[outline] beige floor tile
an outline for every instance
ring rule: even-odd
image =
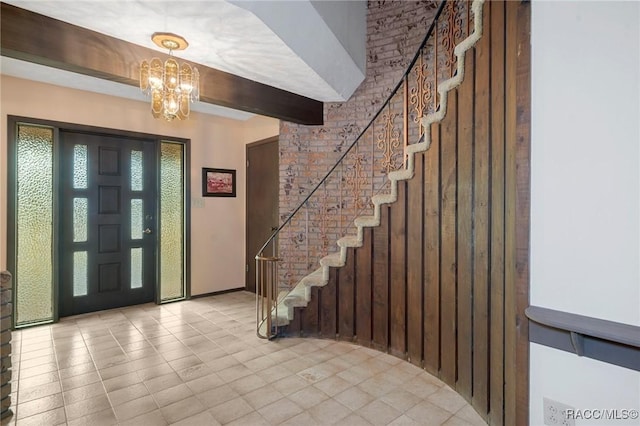
[[[87,373],[77,375],[67,378],[62,379],[61,383],[62,385],[62,390],[66,391],[101,381],[101,379],[97,371],[94,370]]]
[[[171,372],[171,373],[149,379],[144,381],[144,382],[148,389],[152,393],[156,393],[165,389],[167,389],[177,385],[182,384],[182,380],[180,378],[175,372]]]
[[[257,411],[264,417],[266,421],[272,424],[279,424],[303,412],[303,409],[292,401],[286,398],[283,398],[258,410]]]
[[[198,414],[189,417],[172,424],[172,426],[219,426],[220,424],[209,412],[205,411]]]
[[[443,426],[474,426],[458,416],[454,416],[450,418],[444,423],[443,422]]]
[[[171,367],[176,371],[178,371],[190,367],[200,364],[202,364],[202,360],[199,359],[196,355],[191,352],[191,354],[168,362]]]
[[[191,381],[204,376],[214,373],[214,370],[204,363],[199,364],[185,368],[181,370],[177,371],[178,376],[185,382]]]
[[[117,420],[111,408],[109,408],[104,410],[94,413],[88,415],[68,422],[67,426],[107,426],[118,425]]]
[[[309,426],[322,425],[319,423],[307,412],[305,411],[279,424],[282,426],[299,426],[303,425],[305,426]]]
[[[357,413],[373,425],[384,425],[393,421],[402,414],[402,413],[389,405],[379,400],[375,400],[356,411]]]
[[[268,426],[269,424],[259,413],[254,411],[227,424],[226,426]]]
[[[119,421],[124,421],[155,410],[159,408],[150,394],[142,397],[128,401],[113,407],[116,416]]]
[[[328,395],[332,397],[352,387],[351,383],[337,376],[333,376],[318,382],[313,385],[313,386],[319,389]]]
[[[140,379],[145,381],[150,380],[154,378],[175,372],[168,363],[162,363],[156,365],[141,369],[137,371],[137,374]]]
[[[348,416],[343,419],[342,419],[340,423],[344,425],[355,426],[371,426],[371,423],[366,420],[362,417],[354,413],[353,413]]]
[[[67,405],[87,399],[92,398],[99,396],[106,395],[103,383],[97,382],[88,385],[72,389],[68,391],[63,391],[63,396],[64,400]]]
[[[66,412],[68,420],[73,420],[93,414],[110,408],[110,403],[106,395],[98,395],[100,396],[93,397],[69,404],[65,405]]]
[[[289,395],[288,398],[294,402],[303,409],[307,410],[316,405],[324,401],[330,399],[328,395],[320,390],[312,386],[308,386],[300,390]]]
[[[137,383],[130,386],[110,392],[107,394],[112,406],[114,407],[141,397],[149,395],[149,393],[146,387],[143,383]]]
[[[368,393],[364,391],[357,387],[351,387],[338,394],[333,397],[334,399],[350,409],[355,411],[371,402],[374,398]]]
[[[461,396],[452,390],[447,386],[441,388],[437,391],[428,397],[428,401],[454,414],[466,405],[466,403],[462,396]]]
[[[110,392],[127,387],[137,383],[141,383],[142,381],[140,377],[136,374],[127,374],[120,376],[116,377],[103,381],[104,386],[107,392]]]
[[[63,394],[59,393],[58,394],[52,395],[24,403],[17,402],[17,420],[38,414],[64,406],[62,395]]]
[[[307,381],[300,377],[294,375],[292,376],[288,376],[273,383],[272,386],[276,389],[281,393],[286,396],[298,391],[303,388],[310,385]]]
[[[27,426],[56,425],[66,424],[66,418],[65,414],[64,407],[61,407],[28,417],[20,419],[20,426]]]
[[[352,414],[352,411],[338,402],[332,399],[329,399],[314,406],[307,411],[312,415],[312,417],[321,424],[337,424],[348,415]]]
[[[422,426],[425,424],[417,421],[408,416],[403,414],[399,417],[389,424],[389,426]]]
[[[238,397],[218,405],[208,410],[208,411],[220,424],[226,424],[250,413],[255,410],[241,397]]]
[[[251,374],[241,378],[230,383],[229,382],[229,386],[237,392],[241,396],[264,386],[267,384],[262,378],[256,375]]]
[[[59,374],[61,380],[78,375],[89,373],[93,371],[97,371],[95,366],[91,360],[90,362],[77,364],[66,368],[60,367]]]
[[[60,393],[62,389],[59,381],[49,383],[41,384],[36,386],[26,387],[20,385],[18,389],[18,401],[25,403],[30,401],[51,395]]]
[[[169,388],[153,394],[153,396],[159,407],[164,407],[192,396],[194,395],[188,386],[184,384],[179,384],[179,385]]]
[[[470,405],[467,404],[456,413],[456,417],[458,417],[475,426],[482,426],[487,424],[478,413]]]
[[[274,365],[263,370],[257,371],[257,375],[264,379],[268,383],[272,383],[280,380],[284,378],[292,375],[291,371],[279,365]]]
[[[267,386],[257,389],[242,396],[255,410],[259,409],[284,397],[285,396],[268,384]]]
[[[161,408],[162,414],[169,424],[171,424],[192,416],[208,409],[194,396],[182,400]]]
[[[212,373],[187,382],[186,381],[186,385],[190,388],[193,393],[198,394],[218,387],[224,384],[224,381],[218,377],[216,373]]]
[[[204,404],[208,407],[212,407],[220,404],[224,402],[235,398],[240,395],[227,385],[223,385],[218,387],[202,393],[196,394],[197,398]]]
[[[427,401],[421,401],[405,413],[406,415],[419,422],[422,422],[428,424],[440,425],[449,419],[452,415],[451,413]]]
[[[154,410],[144,414],[142,414],[131,419],[118,423],[119,426],[165,426],[169,424],[165,419],[160,410]]]

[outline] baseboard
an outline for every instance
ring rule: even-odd
[[[201,298],[206,297],[219,295],[229,293],[241,291],[245,291],[246,287],[241,287],[239,288],[235,288],[218,291],[207,293],[197,295],[193,295],[192,294],[191,299]]]

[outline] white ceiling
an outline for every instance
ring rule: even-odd
[[[149,39],[153,32],[173,32],[186,38],[190,45],[187,49],[176,53],[180,58],[324,102],[345,100],[352,94],[364,77],[364,71],[358,76],[347,75],[354,67],[336,67],[342,75],[337,77],[325,68],[318,69],[304,60],[265,23],[245,8],[221,0],[193,1],[122,0],[96,1],[59,0],[55,1],[8,0],[7,3],[155,50],[162,51]],[[2,73],[67,86],[74,84],[76,88],[144,100],[135,88],[102,80],[96,89],[97,79],[52,69],[2,57]],[[241,111],[237,114],[228,108],[207,105],[204,112],[241,119],[252,115]],[[276,12],[281,15],[283,10],[291,9],[286,2],[272,2]],[[324,46],[321,54],[328,55],[327,60],[331,61],[332,52]],[[350,82],[346,90],[341,80],[358,80],[355,84]],[[353,25],[362,32],[365,25]],[[247,8],[251,3],[237,2]],[[317,30],[326,31],[327,23]],[[340,40],[336,39],[334,44],[340,47]],[[292,13],[291,19],[296,22],[296,16]],[[193,110],[199,110],[195,104]]]

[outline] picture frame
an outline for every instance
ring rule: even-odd
[[[206,168],[202,168],[202,197],[236,197],[236,170],[230,169]]]

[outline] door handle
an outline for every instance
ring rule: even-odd
[[[145,234],[151,234],[152,232],[153,231],[149,228],[147,228],[142,231]]]

